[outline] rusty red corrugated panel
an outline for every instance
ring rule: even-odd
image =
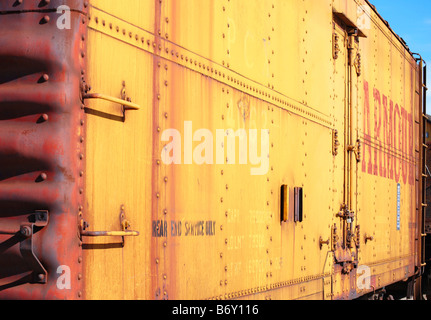
[[[0,299],[78,299],[83,297],[81,250],[77,221],[83,199],[82,162],[84,133],[82,123],[84,114],[81,108],[81,81],[85,66],[86,5],[83,0],[24,0],[1,0],[0,5],[0,102]]]

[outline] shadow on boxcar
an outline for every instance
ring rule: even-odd
[[[47,69],[47,63],[43,61],[38,60],[24,57],[8,56],[2,56],[0,63],[0,70],[3,70],[0,74],[0,85],[33,75],[37,75],[38,78],[41,72]]]
[[[42,160],[34,158],[24,158],[17,154],[4,154],[0,153],[0,167],[4,169],[0,171],[0,182],[11,178],[35,172],[43,172],[49,170],[49,166],[48,163]],[[40,178],[38,177],[34,182],[39,182]]]
[[[19,233],[11,236],[0,243],[0,291],[24,284],[32,282],[32,271],[28,264],[21,255],[19,251],[19,245],[23,238]],[[0,239],[3,238],[0,232]]]

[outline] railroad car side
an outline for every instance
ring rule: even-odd
[[[353,0],[287,1],[281,0],[245,2],[229,0],[189,1],[129,0],[125,2],[96,0],[68,2],[71,10],[56,11],[59,1],[51,0],[48,10],[28,6],[45,4],[9,1],[0,12],[0,25],[15,15],[30,25],[39,18],[45,42],[54,47],[46,59],[57,67],[62,57],[71,63],[59,79],[67,109],[47,111],[49,120],[62,116],[52,135],[59,144],[52,147],[60,153],[49,157],[55,189],[65,191],[50,202],[29,201],[32,209],[54,211],[46,225],[38,224],[38,266],[48,266],[49,283],[26,284],[6,282],[0,288],[1,297],[92,299],[356,299],[398,282],[414,284],[419,298],[423,248],[422,239],[422,146],[421,69],[411,53],[367,1]],[[32,112],[31,126],[7,112],[0,113],[0,119],[18,131],[0,139],[0,163],[12,166],[2,154],[12,148],[24,166],[28,155],[13,143],[41,124]],[[39,173],[40,167],[25,174],[26,184],[18,184],[23,175],[0,176],[0,190],[29,193],[46,182],[28,180],[28,175]],[[0,265],[4,279],[16,265],[16,259],[27,252],[21,238],[13,242],[1,234],[0,255],[7,256],[11,251],[17,257]],[[0,199],[0,207],[16,211],[26,199]],[[34,30],[15,25],[19,37],[34,34]],[[16,224],[16,216],[6,210],[0,220]],[[15,56],[11,39],[7,38],[4,56]],[[40,70],[31,70],[17,78],[32,79]],[[26,145],[38,146],[42,138],[36,134]],[[71,29],[63,24],[71,13]],[[30,52],[37,44],[28,42]],[[0,83],[4,87],[16,78]]]

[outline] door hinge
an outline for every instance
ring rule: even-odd
[[[338,149],[340,145],[339,139],[338,136],[338,131],[336,130],[332,130],[332,152],[334,156],[337,156],[338,154]]]
[[[337,242],[339,241],[339,237],[337,233],[338,231],[337,226],[335,223],[331,229],[332,246],[333,251],[335,251],[337,246]]]
[[[362,71],[361,58],[361,54],[358,52],[354,61],[354,64],[358,78],[361,75]]]
[[[335,31],[333,34],[333,49],[332,47],[333,54],[333,58],[334,60],[338,59],[340,50],[339,43],[339,36]]]

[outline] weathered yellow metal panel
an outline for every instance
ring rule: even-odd
[[[373,290],[357,288],[357,265],[370,267],[373,286],[378,287],[412,276],[414,271],[415,199],[416,194],[412,170],[417,160],[414,150],[418,127],[408,117],[416,110],[414,87],[416,67],[412,57],[366,3],[359,1],[197,1],[128,1],[127,4],[93,0],[89,12],[89,22],[86,80],[94,92],[120,98],[128,97],[142,108],[122,113],[121,105],[92,99],[86,102],[86,201],[82,214],[92,230],[118,230],[121,204],[133,229],[140,232],[140,237],[126,237],[124,247],[120,246],[122,238],[84,239],[86,297],[94,299],[309,299],[353,298]],[[333,13],[341,13],[356,24],[361,16],[361,29],[369,37],[354,39],[344,17]],[[281,185],[290,187],[287,221],[281,221]],[[302,188],[303,221],[295,221],[294,188]],[[400,176],[397,180],[387,174],[395,165]],[[336,58],[333,54],[336,41],[339,49]],[[397,200],[402,214],[397,216]]]
[[[84,207],[84,218],[89,224],[91,230],[120,230],[119,217],[121,204],[125,206],[126,216],[134,230],[140,230],[140,242],[133,239],[125,239],[125,248],[118,247],[122,237],[111,237],[100,239],[84,239],[84,258],[87,262],[86,277],[87,284],[86,297],[90,299],[104,299],[119,298],[130,299],[148,297],[150,288],[147,274],[151,274],[149,257],[151,242],[151,226],[148,222],[147,213],[151,212],[151,186],[147,182],[151,180],[152,157],[150,152],[152,144],[152,108],[147,108],[152,103],[153,82],[148,76],[152,71],[153,57],[90,27],[87,38],[90,43],[87,54],[88,58],[87,81],[92,88],[91,92],[101,93],[120,98],[124,82],[126,95],[142,106],[140,111],[126,111],[124,120],[121,106],[104,101],[92,100],[86,103],[86,115],[85,123],[87,132],[86,149],[86,201]],[[93,8],[90,12],[90,26],[97,23],[110,30],[108,17],[97,16]]]

